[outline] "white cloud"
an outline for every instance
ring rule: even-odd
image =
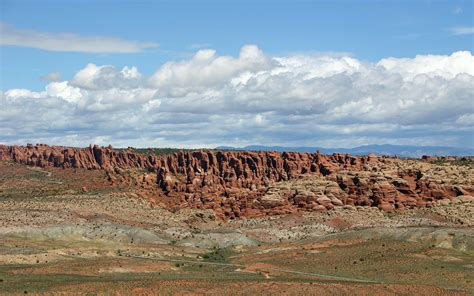
[[[465,26],[463,27],[452,27],[447,30],[450,32],[454,35],[465,35],[474,34],[474,27],[471,27]]]
[[[242,47],[239,57],[235,58],[230,56],[218,56],[215,50],[208,49],[204,50],[200,50],[189,60],[178,62],[170,62],[166,63],[153,75],[148,79],[150,84],[160,89],[162,93],[177,97],[186,95],[189,91],[203,91],[205,88],[220,85],[233,77],[246,71],[253,72],[270,68],[270,64],[271,60],[265,56],[259,48],[253,45],[247,45]]]
[[[89,53],[132,53],[144,51],[144,50],[158,47],[158,43],[154,42],[145,42],[132,40],[128,40],[106,36],[84,36],[71,33],[53,33],[17,28],[4,22],[0,22],[0,33],[1,31],[0,45],[7,45],[34,48],[52,51],[80,52]]]
[[[376,64],[383,67],[387,70],[393,73],[398,73],[402,74],[404,79],[408,80],[412,80],[420,74],[424,74],[430,77],[440,76],[441,77],[450,79],[460,73],[466,73],[474,76],[474,58],[469,51],[458,51],[449,56],[421,55],[416,56],[414,59],[402,58],[389,58],[383,59]]]
[[[218,55],[214,50],[201,50],[189,59],[166,63],[149,77],[143,77],[135,66],[116,69],[112,66],[85,65],[70,81],[50,82],[43,91],[37,92],[25,89],[13,89],[0,94],[0,104],[5,107],[0,110],[1,142],[8,143],[41,142],[56,144],[84,145],[94,142],[125,146],[149,146],[210,147],[220,145],[235,145],[260,144],[293,146],[302,145],[339,146],[343,147],[375,143],[444,145],[451,146],[472,146],[474,127],[474,58],[470,52],[462,51],[447,55],[420,55],[413,58],[386,58],[373,63],[346,56],[300,54],[275,57],[266,56],[257,46],[248,45],[243,47],[238,57]]]
[[[116,87],[117,88],[131,88],[138,87],[141,79],[141,75],[136,67],[124,67],[121,71],[117,71],[113,66],[97,66],[91,63],[84,68],[77,72],[71,82],[72,85],[82,88],[91,90],[108,89]]]
[[[52,82],[46,86],[46,92],[43,97],[52,97],[64,99],[66,101],[72,103],[79,103],[82,98],[83,98],[83,94],[81,93],[81,89],[74,87],[70,86],[66,80],[62,82]]]
[[[6,91],[4,95],[3,94],[2,99],[7,100],[15,101],[15,100],[24,98],[27,99],[34,99],[39,98],[43,96],[44,92],[36,92],[26,89],[13,89]]]

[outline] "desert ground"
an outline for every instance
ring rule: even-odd
[[[474,288],[474,200],[467,195],[439,200],[428,205],[387,212],[377,207],[348,205],[337,206],[325,211],[299,211],[288,213],[239,217],[232,219],[221,218],[212,208],[187,207],[175,208],[143,195],[141,185],[131,182],[109,182],[105,170],[28,166],[9,159],[0,161],[0,294],[79,295],[365,295],[473,295]],[[454,164],[437,162],[428,165],[433,172],[459,165],[468,182],[472,182],[473,163]],[[310,185],[319,181],[310,177],[271,184],[272,194],[280,189]],[[128,175],[147,174],[139,169],[129,169]],[[420,162],[420,160],[399,160],[403,162]]]

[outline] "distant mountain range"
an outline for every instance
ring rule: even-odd
[[[387,155],[405,157],[413,157],[418,158],[423,155],[440,156],[474,156],[474,148],[445,147],[441,146],[417,146],[395,145],[386,144],[382,145],[367,145],[351,148],[332,148],[310,147],[295,147],[273,146],[253,145],[242,147],[220,146],[214,149],[229,150],[242,150],[265,151],[283,151],[306,152],[315,152],[318,150],[324,154],[341,153],[355,155],[366,155],[370,153],[374,153],[380,155]]]

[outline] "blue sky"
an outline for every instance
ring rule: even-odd
[[[21,144],[28,142],[83,146],[93,143],[120,146],[141,146],[212,147],[222,145],[240,146],[253,144],[295,146],[347,147],[370,144],[434,145],[474,147],[474,56],[474,1],[111,1],[21,1],[1,0],[0,47],[0,143]]]
[[[418,54],[447,54],[461,50],[473,50],[473,35],[455,35],[448,29],[458,27],[473,27],[473,1],[122,1],[20,1],[1,1],[2,9],[2,21],[22,29],[32,29],[43,32],[60,33],[68,32],[88,36],[111,36],[123,39],[158,42],[159,47],[132,54],[93,54],[62,52],[52,52],[39,49],[5,46],[1,47],[2,89],[25,87],[36,89],[43,88],[44,83],[37,78],[52,71],[58,71],[68,77],[88,63],[111,64],[118,66],[135,65],[145,74],[150,74],[163,63],[171,59],[179,59],[194,52],[197,47],[212,47],[222,54],[236,55],[243,44],[256,44],[268,54],[284,54],[302,52],[347,52],[360,59],[375,61],[387,56],[400,57],[413,57]]]

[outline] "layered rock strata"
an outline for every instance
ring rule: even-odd
[[[159,197],[171,200],[177,207],[212,208],[219,216],[232,218],[248,215],[258,215],[288,213],[301,210],[312,211],[323,211],[336,206],[354,205],[359,206],[376,206],[383,210],[388,211],[409,207],[430,205],[437,200],[453,198],[457,196],[471,196],[474,192],[473,184],[459,184],[438,182],[427,177],[418,169],[399,169],[400,159],[373,155],[363,156],[353,156],[341,154],[324,155],[319,153],[227,151],[204,151],[180,152],[168,155],[158,156],[152,153],[137,153],[131,148],[124,150],[116,150],[111,147],[92,146],[85,148],[70,148],[66,147],[29,144],[25,147],[21,146],[0,146],[0,160],[11,159],[19,163],[42,167],[80,168],[85,169],[104,169],[110,180],[115,180],[122,170],[133,169],[143,169],[157,175],[155,180],[151,185],[149,175],[143,177],[143,186],[153,186],[153,192]],[[310,177],[312,191],[297,186],[276,190],[275,184]]]

